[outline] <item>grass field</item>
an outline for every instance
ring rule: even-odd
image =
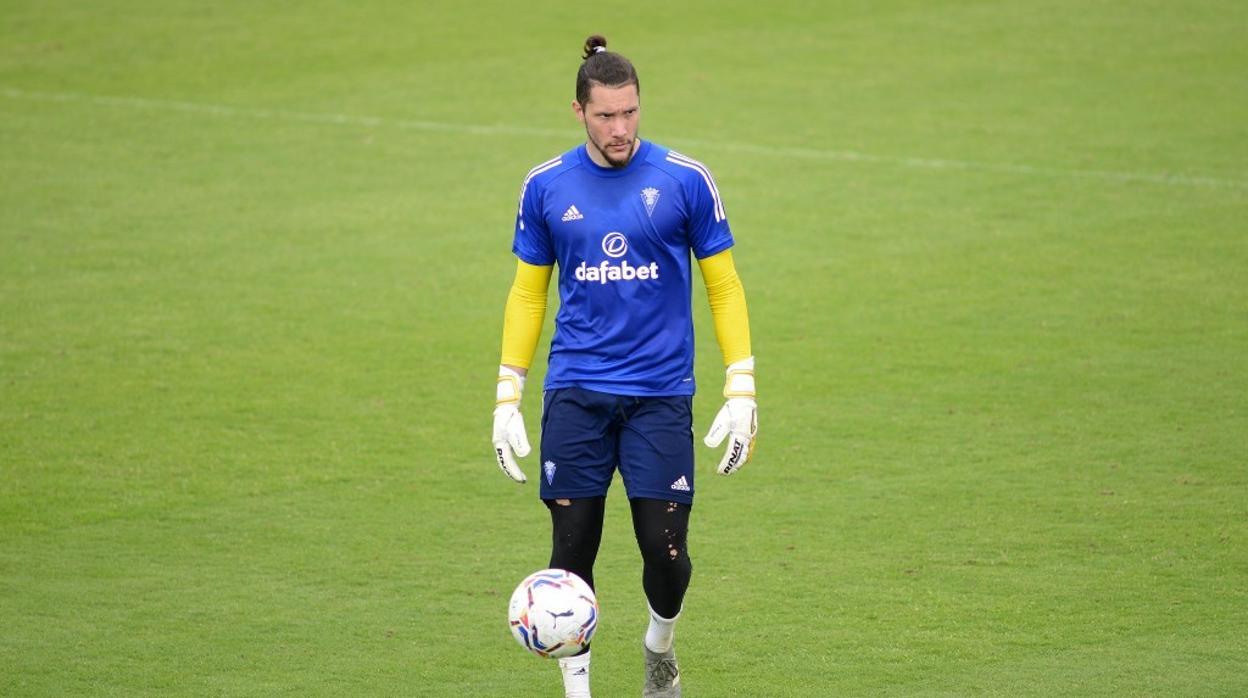
[[[626,4],[250,2],[4,0],[0,7],[0,696],[559,696],[557,669],[522,653],[504,627],[510,588],[548,558],[548,521],[533,486],[512,486],[491,461],[488,432],[516,193],[525,172],[582,137],[569,108],[582,39],[599,31],[639,66],[644,136],[694,155],[715,170],[735,233],[758,357],[762,431],[756,460],[731,479],[712,476],[715,453],[703,448],[690,548],[696,571],[677,636],[687,696],[1246,696],[1248,689],[1248,5],[1228,0],[707,2]],[[604,616],[595,645],[595,695],[638,695],[644,602],[626,503],[616,483],[596,575]],[[721,366],[701,286],[696,286],[700,430],[717,409]],[[534,439],[538,402],[530,389],[526,410]]]

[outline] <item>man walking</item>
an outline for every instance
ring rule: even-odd
[[[642,696],[681,696],[680,678],[672,635],[693,570],[685,544],[695,487],[692,412],[694,347],[690,255],[698,259],[726,369],[725,400],[704,441],[711,448],[728,442],[716,472],[730,475],[750,459],[757,429],[754,369],[745,296],[730,252],[734,242],[714,178],[702,163],[638,137],[640,114],[639,80],[633,65],[596,35],[587,39],[572,109],[587,131],[585,143],[530,170],[522,185],[512,250],[519,260],[506,305],[492,438],[499,467],[513,481],[527,481],[515,460],[531,450],[519,409],[528,368],[535,353],[546,309],[547,288],[556,264],[561,303],[550,348],[541,425],[540,496],[552,516],[551,567],[570,570],[594,586],[593,567],[601,538],[606,494],[615,470],[619,471],[629,498],[635,534],[643,559],[643,586],[649,608],[649,626],[643,641],[646,674]],[[589,696],[590,651],[560,661],[567,696]]]

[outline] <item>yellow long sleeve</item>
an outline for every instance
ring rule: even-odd
[[[526,369],[530,367],[539,340],[547,306],[547,290],[553,269],[552,265],[540,266],[531,265],[518,259],[516,274],[508,295],[505,307],[501,357],[500,363]]]
[[[708,299],[718,341],[725,366],[752,356],[748,314],[744,289],[736,270],[730,249],[698,261],[707,290]]]

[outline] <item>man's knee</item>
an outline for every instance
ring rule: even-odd
[[[565,499],[546,500],[551,513],[554,553],[581,558],[587,557],[592,560],[597,551],[601,537],[604,503],[603,498]]]
[[[688,565],[688,557],[686,546],[689,510],[688,505],[678,503],[653,500],[634,500],[634,527],[638,545],[644,560],[650,565]]]

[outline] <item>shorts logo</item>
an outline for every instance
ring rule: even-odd
[[[556,470],[556,464],[552,461],[548,460],[543,463],[543,468],[548,484],[553,484],[553,480]]]
[[[602,249],[609,257],[618,258],[626,254],[628,247],[627,239],[621,232],[610,232],[602,239]]]
[[[679,479],[672,483],[670,489],[678,491],[688,492],[692,490],[689,485],[686,477],[682,475]]]

